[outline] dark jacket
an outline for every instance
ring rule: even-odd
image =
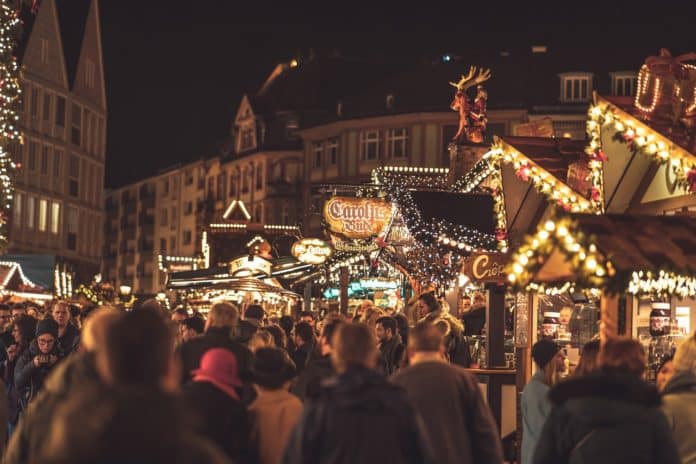
[[[436,462],[440,463],[485,464],[500,464],[504,461],[498,429],[490,410],[483,398],[477,381],[461,367],[438,361],[424,361],[401,370],[391,377],[392,382],[404,388],[408,398],[424,422],[426,432]]]
[[[291,437],[283,460],[285,464],[346,463],[387,463],[391,464],[432,462],[422,427],[401,388],[391,384],[379,373],[360,367],[351,367],[345,373],[324,381],[319,398],[306,404],[303,414]]]
[[[308,364],[314,350],[314,346],[310,341],[309,343],[305,343],[290,354],[290,356],[296,367],[297,375],[301,374],[302,372]]]
[[[25,408],[29,401],[33,399],[43,386],[44,380],[48,374],[58,363],[64,357],[61,345],[57,340],[54,345],[53,349],[49,355],[57,356],[58,360],[54,365],[45,365],[35,366],[33,361],[35,357],[41,353],[38,347],[36,339],[31,343],[28,349],[24,351],[18,359],[15,368],[14,379],[22,408]]]
[[[545,423],[534,455],[533,464],[587,463],[596,464],[676,464],[680,462],[676,447],[664,415],[660,409],[660,398],[656,388],[633,376],[612,372],[602,372],[595,374],[571,379],[558,384],[549,393],[554,408]]]
[[[221,464],[230,462],[214,444],[196,434],[191,424],[181,397],[145,388],[128,388],[110,389],[106,392],[82,388],[76,390],[73,395],[56,409],[49,426],[49,434],[41,451],[41,456],[35,461],[43,464],[132,463],[138,464],[153,463]],[[79,417],[79,427],[74,426]]]
[[[663,399],[662,409],[669,425],[678,448],[682,464],[696,464],[696,372],[690,371],[677,371],[667,383],[662,391]]]
[[[75,351],[80,339],[80,331],[75,326],[70,323],[68,323],[65,330],[64,335],[57,338],[60,343],[60,345],[63,349],[64,355],[67,355]]]
[[[336,373],[334,369],[329,355],[326,355],[310,361],[306,367],[298,377],[296,382],[292,389],[292,393],[299,397],[302,401],[319,397],[321,389],[321,382],[326,379],[335,375]]]
[[[182,344],[180,348],[181,358],[182,359],[183,381],[185,383],[191,380],[191,371],[200,367],[200,361],[204,353],[212,348],[224,348],[232,352],[236,356],[239,375],[242,382],[251,382],[251,376],[250,372],[252,359],[251,351],[244,345],[232,340],[229,328],[217,327],[210,327],[203,336],[196,337]]]
[[[404,345],[401,341],[401,337],[397,334],[387,341],[382,341],[379,345],[380,355],[378,365],[378,370],[388,377],[395,372],[401,367],[405,349]]]
[[[249,433],[250,428],[246,410],[241,401],[234,399],[210,383],[203,381],[194,381],[185,385],[183,389],[184,398],[190,412],[194,416],[193,425],[197,432],[210,440],[226,453],[228,457],[236,463],[246,462],[248,453]]]
[[[16,358],[12,361],[6,359],[4,363],[3,378],[7,389],[8,403],[8,421],[13,424],[16,424],[19,418],[21,408],[19,391],[15,385],[14,377],[16,365],[23,352],[27,350],[28,346],[18,344]]]
[[[45,380],[43,389],[31,403],[19,423],[10,440],[3,464],[18,464],[36,461],[45,444],[50,431],[50,423],[56,409],[78,390],[88,388],[93,389],[101,388],[104,392],[106,388],[102,384],[96,371],[95,360],[93,353],[76,353],[66,359],[50,372]]]
[[[474,335],[481,336],[486,320],[486,309],[485,305],[479,305],[473,305],[468,312],[464,313],[461,317],[464,324],[464,336],[470,336]]]

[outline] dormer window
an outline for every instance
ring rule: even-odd
[[[584,102],[589,100],[592,94],[592,79],[593,75],[590,73],[564,73],[559,75],[561,84],[560,93],[560,100],[563,102]]]
[[[390,94],[386,95],[385,103],[386,109],[393,109],[394,101],[394,96],[393,94]]]
[[[634,96],[637,82],[637,76],[635,72],[614,72],[610,73],[611,79],[611,93],[615,96]]]
[[[247,127],[240,130],[239,143],[239,151],[241,152],[253,149],[256,146],[255,141],[255,132],[253,127]]]

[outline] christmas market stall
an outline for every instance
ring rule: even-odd
[[[629,335],[639,338],[648,352],[652,376],[662,358],[670,353],[678,339],[691,333],[696,312],[696,219],[677,216],[650,216],[561,214],[547,220],[516,249],[506,269],[510,283],[515,290],[532,292],[535,297],[526,317],[517,316],[517,330],[525,330],[532,339],[547,338],[555,340],[567,349],[570,358],[576,357],[582,344],[598,336],[604,339],[617,335]],[[575,305],[567,305],[567,314],[563,314],[565,308],[553,311],[552,297],[565,294],[576,295]]]
[[[603,175],[597,179],[604,184],[602,190],[604,209],[610,213],[628,212],[639,214],[692,214],[696,209],[696,112],[696,53],[673,57],[663,48],[658,56],[648,57],[639,72],[634,97],[623,97],[594,95],[594,103],[589,110],[587,128],[590,141],[587,150],[592,162]]]

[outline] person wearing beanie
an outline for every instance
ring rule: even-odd
[[[552,406],[547,394],[557,379],[557,373],[564,368],[564,356],[557,344],[550,340],[542,339],[532,346],[532,357],[538,369],[523,390],[521,401],[521,407],[523,430],[521,457],[521,464],[531,464],[534,452],[545,422],[551,411]]]
[[[673,359],[674,374],[667,382],[662,392],[662,409],[666,417],[679,451],[681,463],[696,464],[696,414],[696,333],[678,346]]]
[[[256,351],[252,371],[252,380],[259,394],[249,408],[251,419],[251,448],[255,458],[254,462],[261,464],[277,464],[281,462],[287,444],[293,429],[301,416],[303,407],[301,401],[288,391],[291,381],[296,377],[296,370],[292,361],[286,352],[277,348],[261,348]]]
[[[183,387],[183,393],[185,401],[194,418],[194,425],[199,434],[209,439],[225,452],[230,459],[235,462],[245,462],[248,451],[248,443],[249,429],[246,409],[240,400],[240,389],[243,384],[239,377],[236,355],[224,348],[213,348],[205,352],[201,359],[200,367],[192,371],[193,380]]]
[[[42,388],[44,380],[48,374],[64,356],[62,349],[58,340],[59,326],[53,319],[45,319],[38,322],[36,326],[35,338],[17,361],[15,368],[14,379],[19,398],[21,410],[25,410],[28,404]]]

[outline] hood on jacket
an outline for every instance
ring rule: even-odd
[[[659,407],[662,402],[656,387],[630,375],[614,373],[598,373],[590,375],[571,379],[557,384],[549,393],[549,397],[554,404],[564,408],[580,421],[595,426],[607,426],[611,424],[640,423],[650,419],[649,412]]]
[[[666,384],[662,393],[663,396],[669,394],[685,392],[696,392],[696,372],[690,371],[679,371]]]

